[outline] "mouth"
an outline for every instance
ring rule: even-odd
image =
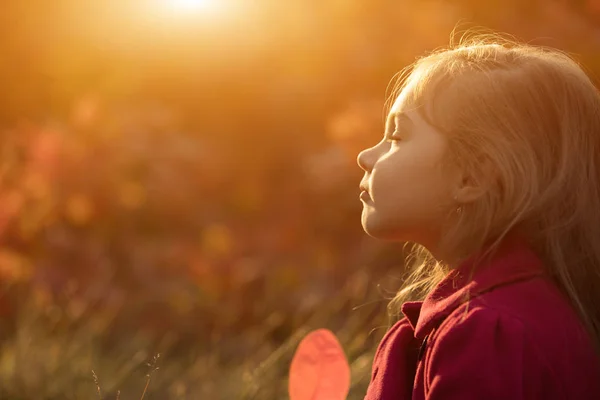
[[[359,197],[360,200],[366,203],[371,203],[372,201],[372,200],[368,191],[366,187],[361,185],[360,188],[361,191]]]
[[[362,191],[359,196],[359,199],[363,201],[364,202],[368,203],[372,202],[372,201],[368,192],[364,191]]]

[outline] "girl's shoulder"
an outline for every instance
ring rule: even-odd
[[[447,319],[450,324],[458,325],[466,318],[471,317],[471,323],[489,323],[488,319],[493,318],[499,326],[507,327],[511,326],[519,331],[531,340],[541,346],[546,342],[553,347],[558,344],[561,348],[574,350],[574,346],[585,346],[586,350],[591,346],[591,342],[583,324],[568,299],[545,274],[532,278],[493,288],[479,294],[456,309]]]
[[[487,393],[491,390],[499,394],[499,398],[523,398],[523,394],[534,396],[543,394],[542,398],[600,398],[600,385],[597,378],[600,374],[600,362],[594,352],[592,343],[575,314],[553,286],[543,279],[532,279],[505,286],[483,293],[454,309],[430,335],[424,361],[425,376],[431,390],[441,392],[452,389],[453,385],[462,385],[479,394]]]

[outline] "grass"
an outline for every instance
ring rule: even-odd
[[[369,282],[365,275],[357,273],[351,276],[339,292],[325,303],[318,303],[313,309],[298,314],[273,311],[271,316],[260,323],[237,332],[225,329],[209,332],[197,332],[197,340],[190,340],[172,331],[156,335],[142,329],[125,334],[117,328],[121,310],[109,310],[81,304],[77,313],[72,313],[73,306],[41,305],[32,294],[20,307],[14,326],[14,333],[5,338],[0,349],[0,399],[65,399],[142,399],[278,400],[287,398],[287,376],[292,357],[301,339],[314,328],[329,328],[336,334],[344,348],[351,367],[352,384],[348,400],[363,399],[369,380],[373,354],[379,340],[385,331],[387,320],[385,309],[387,302],[376,286]],[[278,330],[292,333],[275,335]],[[272,339],[283,335],[283,340]]]

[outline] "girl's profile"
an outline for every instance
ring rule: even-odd
[[[414,254],[405,283],[388,307],[403,317],[388,330],[378,347],[365,400],[440,399],[600,399],[600,93],[586,72],[571,56],[559,50],[502,39],[497,35],[477,35],[421,58],[402,73],[393,92],[384,135],[378,143],[358,154],[358,165],[365,171],[361,186],[362,225],[366,233],[378,239],[414,243]]]

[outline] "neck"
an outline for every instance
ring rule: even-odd
[[[461,266],[468,260],[473,260],[479,256],[487,256],[487,251],[491,250],[500,252],[520,243],[527,243],[527,239],[521,234],[515,231],[511,231],[505,235],[502,239],[497,242],[497,238],[488,240],[482,245],[475,248],[470,248],[466,245],[459,249],[447,249],[435,248],[433,249],[427,248],[436,260],[451,269],[455,269]]]

